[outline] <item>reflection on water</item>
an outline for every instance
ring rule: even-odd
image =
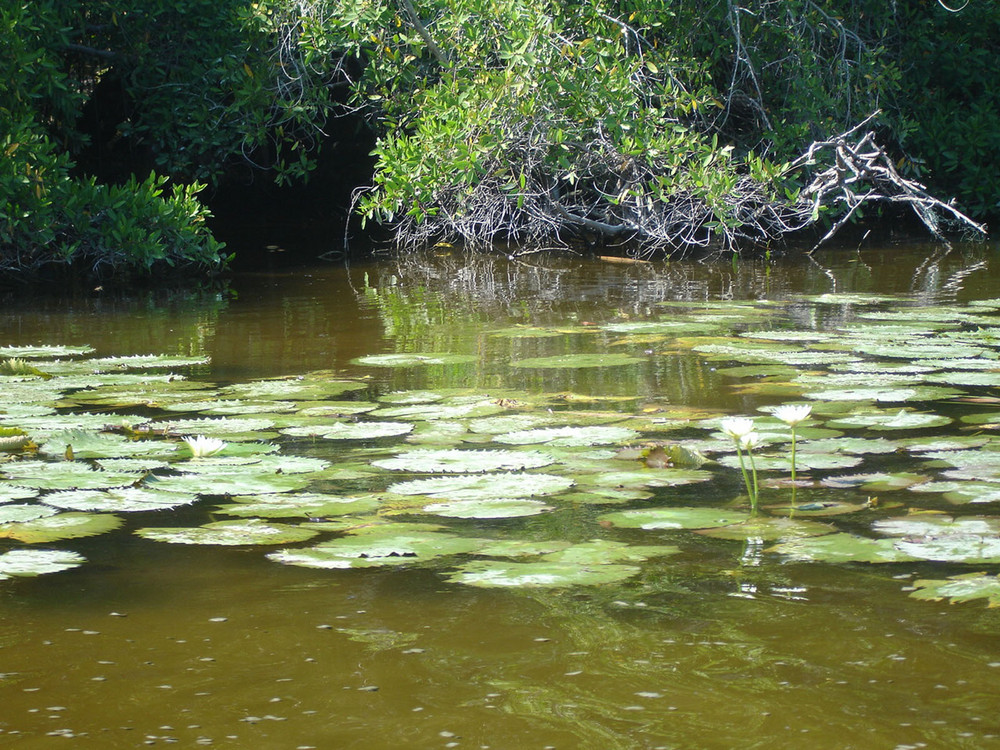
[[[269,748],[706,748],[1000,748],[998,609],[911,600],[901,589],[914,578],[966,572],[962,566],[903,563],[878,567],[783,562],[756,539],[737,543],[686,534],[681,555],[644,563],[642,575],[621,585],[551,592],[486,590],[453,585],[431,570],[317,571],[268,563],[259,550],[187,547],[147,542],[128,533],[137,526],[182,523],[184,518],[165,512],[130,519],[124,532],[73,543],[91,564],[63,574],[0,583],[0,747],[48,748],[65,741],[75,747],[206,746]],[[454,386],[560,392],[643,404],[753,412],[762,397],[733,390],[712,367],[691,356],[658,356],[623,372],[510,369],[501,363],[554,353],[544,339],[489,337],[483,331],[516,325],[573,326],[643,319],[673,300],[763,300],[831,292],[904,294],[930,305],[996,296],[998,272],[992,248],[977,247],[928,259],[928,247],[822,255],[812,261],[726,266],[693,263],[614,265],[569,258],[436,258],[423,264],[388,262],[232,279],[228,292],[124,299],[16,300],[0,311],[2,344],[92,344],[100,355],[160,352],[211,355],[198,377],[226,382],[320,370],[371,378],[373,391]],[[478,351],[477,363],[435,370],[360,368],[350,361],[373,352]],[[830,326],[843,311],[796,301],[781,314],[798,326]],[[588,539],[596,509],[560,522],[566,533]],[[581,334],[560,353],[585,353],[594,345]],[[503,521],[514,529],[554,523],[540,517]],[[644,543],[677,543],[668,531],[652,540]]]

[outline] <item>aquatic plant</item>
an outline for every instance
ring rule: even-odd
[[[796,488],[796,426],[808,418],[812,410],[812,405],[796,405],[786,404],[775,408],[772,413],[776,418],[789,425],[791,432],[791,453],[790,457],[791,465],[792,500],[793,508]]]
[[[740,417],[724,418],[720,424],[722,432],[734,442],[736,449],[745,486],[750,500],[752,511],[756,514],[758,502],[759,487],[757,473],[752,451],[762,443],[759,433],[754,431],[754,423],[752,419]],[[748,474],[744,460],[745,452],[750,462],[752,475]]]
[[[201,435],[182,438],[194,458],[202,458],[212,456],[220,452],[226,447],[226,443],[220,439],[213,437],[208,437]]]

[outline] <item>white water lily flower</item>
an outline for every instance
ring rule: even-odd
[[[792,427],[795,426],[809,417],[812,407],[811,405],[789,405],[780,406],[773,409],[772,414],[778,419]]]
[[[729,417],[721,420],[720,425],[721,431],[728,437],[738,443],[745,436],[753,432],[754,426],[752,419],[740,417]]]
[[[739,448],[747,451],[755,449],[763,444],[763,440],[758,432],[751,431],[751,432],[741,436],[738,441]]]
[[[212,456],[218,453],[226,447],[227,443],[217,438],[198,435],[200,436],[182,438],[183,442],[186,444],[195,458]]]

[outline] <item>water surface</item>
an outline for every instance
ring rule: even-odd
[[[646,532],[604,528],[595,516],[621,507],[581,506],[531,518],[445,521],[468,532],[534,537],[563,534],[572,541],[598,538],[680,546],[680,554],[643,563],[641,574],[619,584],[561,589],[481,589],[449,582],[436,566],[362,570],[315,570],[275,564],[259,549],[160,544],[130,534],[135,528],[216,521],[211,500],[180,510],[129,515],[121,532],[57,544],[85,555],[89,564],[61,574],[0,582],[0,745],[25,748],[168,745],[270,748],[731,748],[1000,748],[1000,614],[980,600],[962,604],[912,600],[905,588],[915,580],[975,571],[997,573],[997,566],[920,562],[882,564],[795,562],[755,545],[678,532]],[[594,410],[660,411],[681,408],[744,414],[783,400],[718,371],[728,364],[656,341],[637,339],[614,348],[610,337],[542,339],[488,336],[511,326],[592,326],[657,318],[674,302],[780,302],[782,327],[824,330],[852,322],[860,308],[817,304],[812,296],[833,293],[901,295],[909,304],[951,306],[996,296],[1000,272],[994,247],[977,246],[944,253],[920,246],[822,254],[814,260],[728,264],[623,264],[535,255],[516,260],[439,255],[416,263],[378,262],[235,277],[223,291],[11,300],[0,311],[0,345],[91,344],[101,356],[158,352],[210,356],[188,375],[218,385],[329,369],[339,377],[368,378],[367,398],[402,390],[452,388],[596,398]],[[510,367],[512,360],[606,349],[643,358],[637,367],[570,370]],[[664,489],[644,503],[726,504],[743,490],[735,471],[710,484]],[[400,352],[477,353],[473,364],[424,368],[370,368],[352,362],[360,356]],[[889,492],[882,498],[937,509],[932,498]],[[336,461],[343,447],[319,444],[306,452]],[[950,400],[932,408],[955,415],[971,408]],[[852,531],[867,529],[870,517],[838,521]],[[992,507],[961,508],[954,513],[994,513]],[[971,396],[993,396],[996,388],[970,388]]]

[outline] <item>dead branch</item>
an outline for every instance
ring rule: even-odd
[[[826,152],[826,163],[834,163],[814,176],[812,181],[801,193],[799,200],[810,205],[814,217],[822,206],[847,209],[813,248],[812,253],[838,232],[865,203],[896,203],[909,205],[935,238],[949,245],[942,226],[949,225],[965,228],[985,237],[987,227],[974,221],[949,203],[944,202],[927,193],[926,187],[919,182],[902,177],[884,149],[876,143],[874,132],[869,131],[853,144],[847,139],[876,116],[872,115],[857,126],[831,140],[814,142],[801,157],[791,164],[791,169],[803,168],[817,163],[819,154]]]

